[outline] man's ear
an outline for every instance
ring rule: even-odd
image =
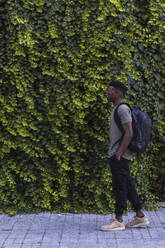
[[[117,96],[122,98],[123,96],[123,92],[121,90],[117,89],[116,90],[115,89],[116,93]]]
[[[123,92],[121,90],[120,92],[120,97],[123,98],[124,96]]]

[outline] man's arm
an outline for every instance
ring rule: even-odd
[[[132,122],[127,122],[129,123],[123,123],[122,125],[124,129],[125,133],[121,144],[116,154],[117,161],[118,159],[119,161],[122,155],[126,150],[130,142],[133,135],[132,124]]]

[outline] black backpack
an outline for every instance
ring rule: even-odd
[[[123,135],[122,136],[115,144],[119,142],[123,139],[124,135],[124,130],[122,126],[120,118],[118,114],[118,109],[120,105],[125,104],[130,108],[132,113],[132,120],[133,136],[128,146],[128,149],[132,150],[131,151],[136,153],[139,154],[144,153],[149,143],[151,135],[152,121],[150,117],[144,112],[137,108],[135,108],[131,109],[131,107],[126,103],[123,102],[119,104],[115,110],[114,115],[114,119],[116,124],[121,131]]]

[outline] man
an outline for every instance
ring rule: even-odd
[[[114,108],[111,114],[110,121],[110,138],[111,144],[109,149],[108,154],[112,176],[112,185],[115,198],[115,219],[112,219],[109,224],[106,224],[101,227],[101,231],[121,230],[125,229],[125,224],[123,221],[123,213],[127,206],[127,199],[131,202],[132,206],[136,213],[136,215],[133,220],[126,225],[128,227],[143,227],[149,224],[148,220],[141,209],[142,208],[135,188],[132,182],[130,175],[129,163],[131,159],[132,154],[128,147],[129,144],[133,135],[131,111],[129,107],[125,104],[120,105],[117,111],[122,124],[122,126],[125,132],[121,142],[116,142],[123,136],[120,130],[116,124],[114,118],[114,112],[117,106],[121,103],[124,96],[127,90],[124,84],[118,81],[112,81],[107,91],[106,96],[108,101],[113,103]]]

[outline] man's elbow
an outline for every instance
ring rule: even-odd
[[[130,137],[132,140],[133,134],[133,130],[131,130],[130,133]]]
[[[133,136],[133,131],[129,130],[129,131],[125,133],[125,135],[127,138],[127,139],[131,140]]]

